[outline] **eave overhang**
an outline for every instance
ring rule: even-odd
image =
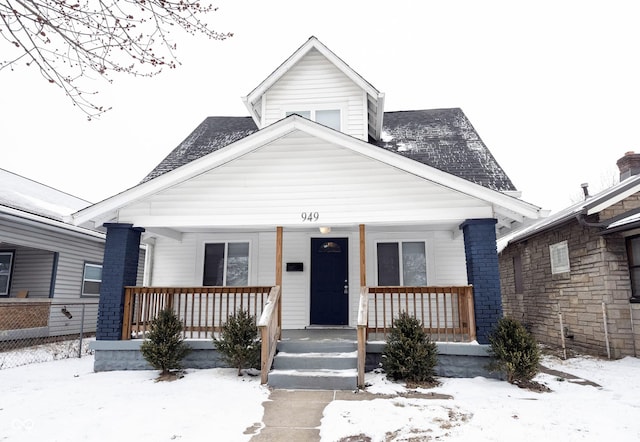
[[[477,198],[491,207],[491,215],[498,220],[497,231],[499,236],[540,218],[546,214],[540,208],[509,195],[479,185],[381,148],[296,115],[292,115],[225,147],[180,167],[75,213],[71,218],[73,224],[81,226],[98,226],[105,222],[113,221],[122,207],[185,181],[230,162],[294,131],[300,131],[324,141],[338,145],[364,156],[458,192]]]

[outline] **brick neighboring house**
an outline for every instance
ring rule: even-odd
[[[613,357],[636,356],[640,341],[640,155],[629,151],[617,163],[620,170],[620,183],[594,196],[589,196],[585,187],[585,199],[535,224],[511,237],[499,254],[502,296],[505,315],[518,319],[528,326],[540,343],[593,354]]]

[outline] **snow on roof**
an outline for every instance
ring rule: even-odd
[[[389,112],[384,112],[382,140],[369,140],[374,145],[488,188],[499,191],[512,191],[516,188],[479,136],[462,110],[458,108],[437,109]],[[208,117],[179,145],[144,178],[143,183],[228,145],[253,133],[258,130],[251,117]]]
[[[4,206],[49,218],[62,221],[64,217],[92,204],[87,201],[3,169],[0,169],[0,206]]]

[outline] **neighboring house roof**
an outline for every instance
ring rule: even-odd
[[[79,231],[94,236],[104,238],[104,234],[89,229],[81,228],[67,223],[63,220],[73,213],[90,205],[90,202],[0,168],[0,213],[5,215],[77,232]]]
[[[521,241],[570,221],[575,220],[589,226],[600,228],[603,233],[614,233],[614,231],[628,230],[636,225],[640,216],[640,209],[634,209],[607,220],[589,221],[586,217],[597,214],[607,208],[640,191],[640,174],[628,178],[613,186],[553,214],[513,234],[504,237],[499,243],[498,249],[501,250],[509,244]]]
[[[57,220],[62,222],[63,217],[90,205],[91,203],[48,186],[0,168],[0,205],[24,211],[33,214]]]
[[[477,184],[395,153],[326,127],[297,115],[292,115],[263,129],[203,156],[146,181],[128,190],[78,212],[73,215],[73,220],[76,225],[107,222],[117,216],[118,210],[133,202],[162,191],[234,160],[293,132],[298,131],[353,151],[365,157],[371,158],[398,169],[486,202],[490,204],[500,226],[507,228],[513,223],[518,224],[528,219],[537,219],[540,215],[540,208],[509,195]],[[198,136],[207,139],[204,130]]]
[[[273,72],[246,96],[242,98],[250,114],[259,127],[262,113],[261,105],[262,99],[267,90],[272,86],[313,48],[323,55],[367,94],[367,104],[369,135],[375,139],[379,139],[381,134],[382,120],[384,108],[384,94],[379,91],[333,52],[329,49],[315,37],[313,35]]]
[[[374,144],[387,150],[491,189],[499,191],[515,191],[514,185],[494,158],[460,108],[444,109],[385,112],[381,141],[369,140]],[[257,131],[257,127],[250,117],[208,117],[156,167],[142,180],[143,183],[235,142]]]

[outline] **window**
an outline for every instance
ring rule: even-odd
[[[524,292],[524,288],[522,270],[522,262],[520,254],[513,256],[514,283],[515,287],[515,294],[521,294]]]
[[[203,279],[203,285],[208,286],[244,286],[248,285],[249,268],[249,242],[238,242],[236,243],[215,243],[205,244],[204,270]]]
[[[627,239],[627,255],[630,275],[632,292],[632,301],[640,301],[640,236],[636,236]]]
[[[556,243],[549,246],[552,274],[565,273],[570,271],[570,266],[567,241],[561,241],[563,242]]]
[[[378,285],[385,286],[396,286],[400,285],[409,286],[425,286],[427,282],[425,243],[421,241],[419,242],[381,242],[377,244]]]
[[[85,262],[84,267],[82,289],[82,296],[98,296],[100,293],[100,289],[102,277],[102,265],[98,264],[86,263]]]
[[[339,109],[328,109],[326,110],[317,110],[295,111],[287,111],[286,116],[297,114],[301,116],[336,130],[341,130],[341,113]]]
[[[9,294],[11,279],[13,262],[14,256],[14,252],[10,251],[2,251],[0,254],[0,296],[8,296]]]

